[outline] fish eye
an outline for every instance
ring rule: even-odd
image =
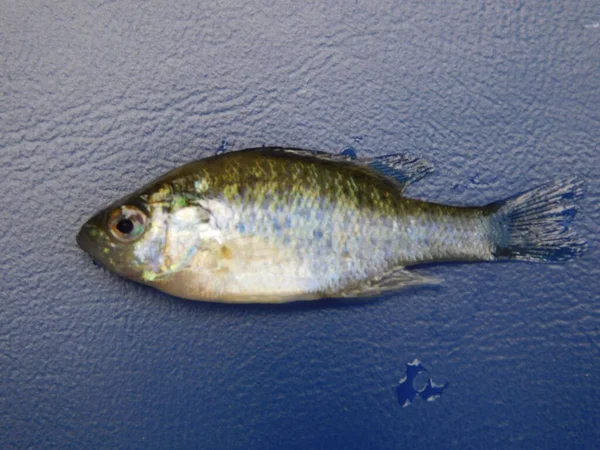
[[[133,230],[134,226],[133,222],[129,219],[124,218],[124,219],[119,220],[119,221],[116,225],[117,230],[122,234],[126,235],[130,234]]]
[[[147,217],[139,208],[129,205],[122,206],[112,211],[109,216],[108,225],[109,230],[112,236],[117,240],[124,243],[132,242],[139,238],[144,232],[146,228]]]

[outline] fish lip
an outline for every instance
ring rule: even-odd
[[[79,247],[86,252],[90,254],[90,250],[92,247],[92,242],[90,238],[90,232],[94,227],[88,223],[85,223],[81,228],[78,233],[76,237],[76,241]]]
[[[80,229],[76,237],[76,241],[78,245],[81,249],[85,250],[84,245],[85,241],[84,232],[85,228],[86,230],[87,224],[84,224]]]

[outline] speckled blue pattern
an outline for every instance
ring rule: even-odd
[[[600,237],[600,14],[597,1],[463,2],[319,2],[265,1],[175,2],[6,0],[0,15],[0,298],[0,440],[2,448],[200,448],[204,449],[411,448],[593,448],[600,440]],[[74,243],[80,224],[96,210],[173,167],[216,151],[225,139],[230,150],[272,144],[338,152],[351,145],[361,155],[380,155],[405,151],[433,162],[437,172],[409,188],[410,195],[442,203],[485,204],[563,176],[580,175],[588,180],[588,191],[573,227],[589,240],[589,250],[576,262],[555,266],[525,263],[434,266],[421,269],[423,275],[444,278],[443,286],[413,289],[375,301],[250,307],[185,302],[120,278],[96,266]],[[449,380],[449,386],[439,400],[400,407],[394,390],[415,357],[424,364],[433,380]]]

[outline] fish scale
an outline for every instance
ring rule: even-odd
[[[491,252],[484,235],[486,231],[481,212],[470,209],[448,214],[441,205],[416,205],[417,201],[391,196],[398,188],[387,182],[388,190],[366,190],[354,176],[346,176],[332,163],[324,168],[310,160],[297,162],[287,179],[277,179],[286,172],[287,160],[255,158],[252,162],[256,167],[247,169],[251,175],[261,180],[241,189],[223,190],[223,195],[214,195],[223,202],[243,208],[231,215],[215,217],[222,227],[224,242],[244,236],[258,236],[276,246],[288,247],[310,266],[315,276],[319,292],[336,292],[344,283],[353,284],[388,270],[392,267],[443,259],[460,258],[463,253],[469,258],[490,258]],[[241,164],[235,164],[223,178],[229,182],[243,183]],[[218,186],[222,183],[212,170],[206,169],[203,175],[208,184]],[[326,229],[325,238],[315,238],[316,231]],[[281,273],[279,278],[296,277],[294,273]],[[443,236],[438,232],[444,227],[448,228]],[[452,216],[452,223],[443,223]],[[241,227],[245,233],[238,234]]]

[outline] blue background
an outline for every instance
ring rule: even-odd
[[[246,1],[190,2],[3,0],[0,18],[0,386],[0,440],[3,448],[200,448],[207,449],[356,448],[591,448],[600,441],[600,272],[598,267],[600,219],[600,9],[597,1],[463,2],[340,2]],[[589,239],[590,249],[580,260],[560,266],[520,263],[430,266],[420,272],[444,278],[444,286],[403,292],[366,303],[244,307],[186,302],[122,279],[98,267],[75,245],[76,230],[91,213],[175,166],[213,153],[225,138],[230,150],[263,145],[285,145],[337,152],[351,145],[363,156],[408,150],[435,163],[437,172],[409,189],[411,195],[442,202],[482,205],[560,176],[579,174],[588,179],[588,193],[574,227]],[[450,386],[439,400],[400,407],[393,391],[409,360],[422,359],[435,381],[449,380]]]

